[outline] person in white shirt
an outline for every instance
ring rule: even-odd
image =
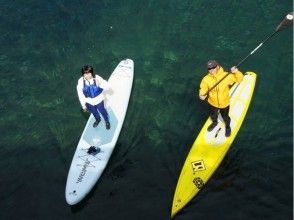
[[[106,129],[110,129],[109,115],[104,105],[104,98],[103,89],[108,90],[108,84],[106,80],[99,76],[94,74],[93,66],[85,65],[81,70],[82,77],[78,80],[77,89],[78,97],[84,112],[88,111],[92,113],[96,120],[92,126],[96,128],[101,120],[100,113],[105,121]]]

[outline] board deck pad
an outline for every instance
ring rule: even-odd
[[[95,118],[91,115],[91,119],[89,121],[89,126],[87,126],[84,132],[83,139],[87,144],[88,148],[88,145],[93,146],[98,146],[96,147],[109,143],[112,139],[114,135],[114,131],[115,131],[118,124],[118,121],[111,108],[106,108],[109,115],[109,119],[111,127],[108,131],[105,126],[105,122],[103,118],[101,118],[101,120],[97,127],[95,128],[91,125],[95,122]]]

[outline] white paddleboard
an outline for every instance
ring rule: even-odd
[[[130,59],[125,59],[120,62],[111,75],[108,81],[110,89],[104,92],[106,98],[105,101],[106,108],[108,112],[110,120],[111,127],[108,131],[105,127],[105,123],[103,119],[95,129],[92,125],[96,121],[92,114],[90,116],[82,134],[73,158],[68,175],[67,180],[65,194],[66,200],[69,205],[74,205],[81,201],[90,191],[97,182],[106,166],[114,148],[121,130],[126,113],[133,82],[134,68],[134,62]],[[96,154],[88,154],[87,152],[90,146],[94,146],[97,150]]]

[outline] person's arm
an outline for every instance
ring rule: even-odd
[[[208,86],[209,85],[205,82],[205,78],[204,80],[203,78],[200,84],[199,94],[199,98],[202,100],[205,100],[207,96],[208,95],[205,95],[209,89]]]
[[[81,77],[78,81],[77,88],[77,92],[79,100],[83,110],[85,110],[83,111],[87,110],[86,103],[86,98],[84,94],[83,93],[83,80]]]
[[[231,68],[231,73],[233,73],[232,76],[232,80],[235,82],[239,83],[243,80],[243,76],[244,77],[242,72],[238,70],[238,68],[234,66]]]
[[[95,75],[95,78],[98,82],[99,87],[101,87],[103,89],[108,90],[109,88],[109,83],[101,77],[99,75]]]

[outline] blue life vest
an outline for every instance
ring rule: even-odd
[[[92,98],[96,97],[100,94],[102,93],[103,89],[98,86],[97,86],[95,78],[94,79],[93,78],[94,82],[92,85],[86,85],[85,80],[84,81],[84,85],[83,92],[85,96],[85,97],[89,97]]]

